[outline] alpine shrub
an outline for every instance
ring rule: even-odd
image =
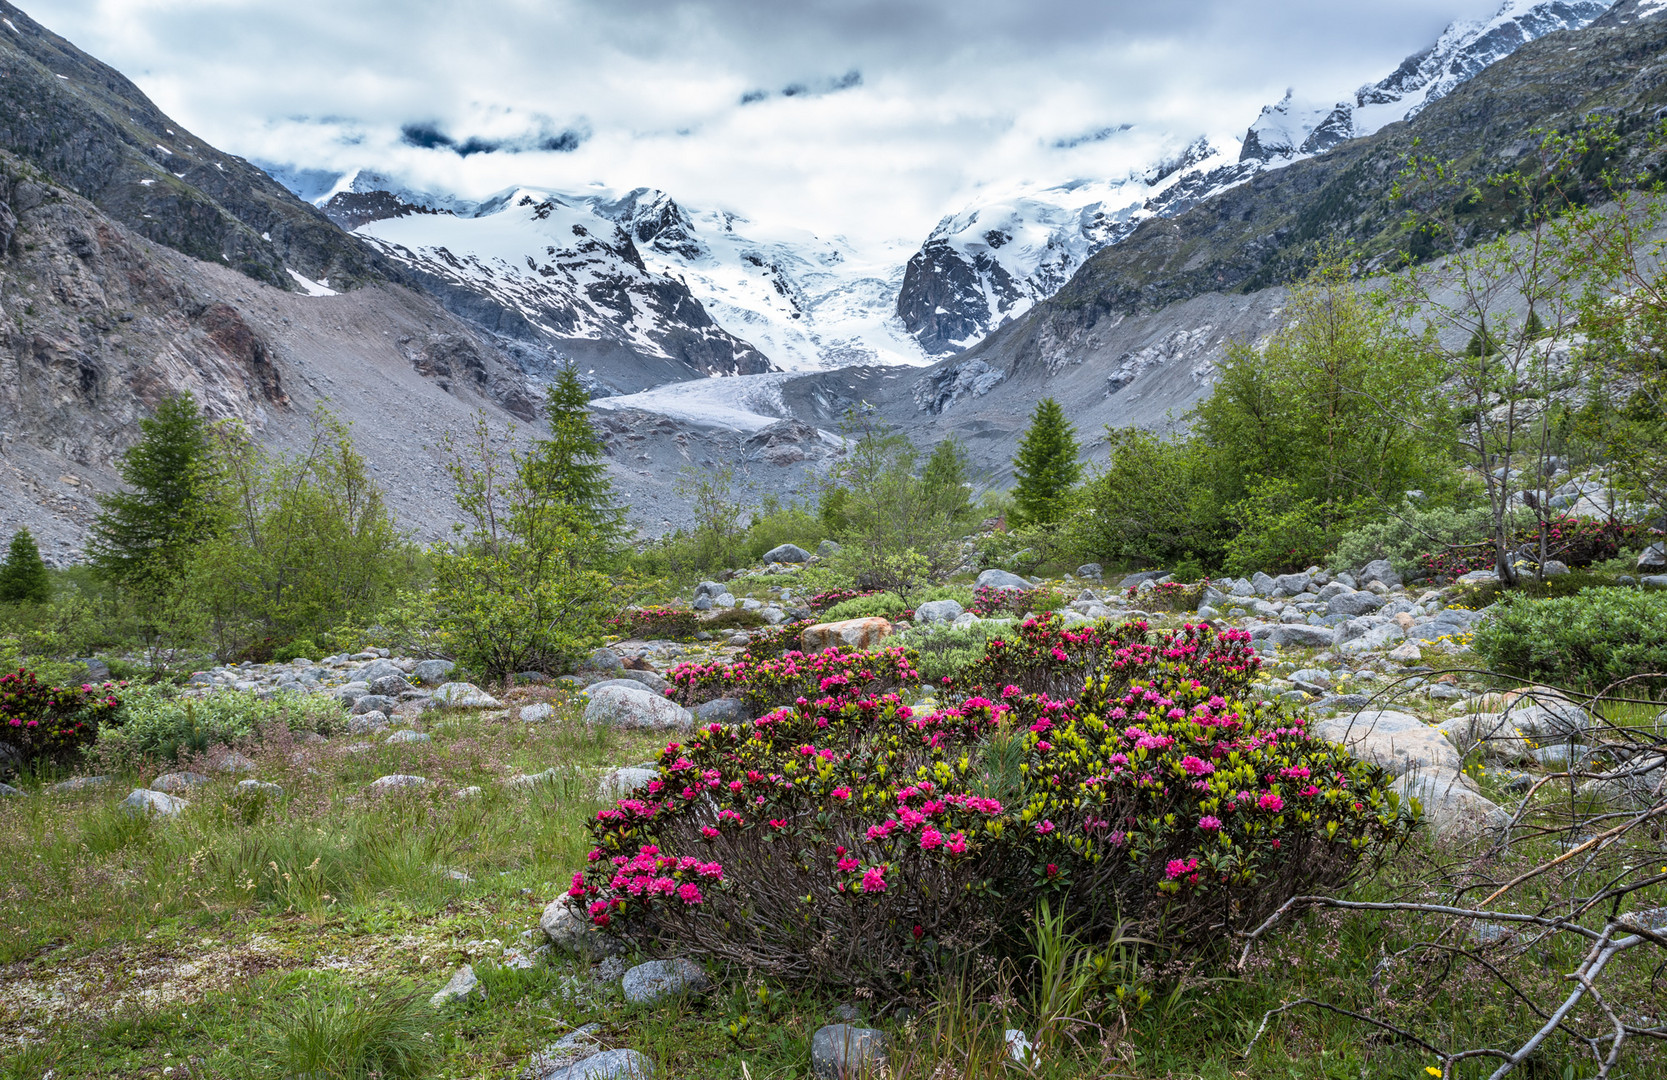
[[[1031,612],[1052,611],[1066,601],[1066,595],[1058,589],[1051,586],[1043,585],[1028,589],[1003,589],[987,586],[978,588],[975,593],[971,610],[982,618],[1016,617]]]
[[[1406,834],[1411,820],[1385,788],[1383,772],[1306,733],[1303,718],[1277,706],[1224,696],[1194,676],[1234,673],[1229,654],[1198,634],[1116,656],[1070,700],[1012,686],[928,712],[913,711],[891,693],[867,694],[853,679],[831,679],[826,690],[741,724],[709,724],[664,750],[647,791],[597,815],[587,869],[576,874],[569,893],[598,929],[730,961],[771,976],[838,985],[908,987],[969,951],[1014,943],[1010,915],[1048,901],[1076,912],[1084,935],[1104,939],[1126,918],[1151,940],[1179,952],[1199,951],[1262,918],[1291,896],[1344,884]],[[823,654],[853,666],[876,657]]]
[[[631,608],[607,621],[612,632],[623,636],[648,640],[662,640],[683,641],[691,640],[700,628],[694,611],[687,608],[668,605],[649,605]]]
[[[1620,680],[1644,674],[1667,674],[1667,592],[1644,592],[1622,588],[1590,588],[1573,597],[1534,600],[1508,595],[1502,598],[1491,617],[1477,627],[1471,646],[1492,668],[1511,675],[1595,693]]]
[[[722,697],[737,698],[757,712],[803,699],[833,698],[847,700],[880,695],[919,679],[912,654],[903,648],[893,647],[871,652],[831,649],[816,653],[790,651],[775,659],[753,660],[743,658],[733,663],[683,663],[666,673],[671,685],[666,694],[686,707]]]
[[[105,683],[99,686],[55,686],[40,682],[33,671],[21,668],[0,678],[0,741],[11,747],[22,764],[61,759],[96,740],[101,722],[121,704],[118,694],[126,683]]]

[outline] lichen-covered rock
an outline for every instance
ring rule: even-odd
[[[441,659],[432,659],[419,662],[415,666],[411,675],[424,685],[438,685],[444,683],[456,669],[456,665],[453,661]]]
[[[1510,814],[1474,790],[1459,771],[1441,768],[1421,768],[1404,773],[1389,788],[1404,798],[1418,798],[1425,823],[1438,842],[1448,844],[1471,840],[1504,828],[1509,824]]]
[[[801,632],[801,648],[807,652],[819,652],[829,648],[840,647],[859,649],[871,649],[879,646],[893,631],[892,623],[883,618],[872,617],[817,624],[806,628]]]
[[[951,623],[963,613],[964,609],[958,602],[952,599],[943,599],[922,604],[915,610],[915,620],[918,624],[927,625],[938,623]]]
[[[502,708],[502,703],[470,682],[450,682],[442,685],[434,692],[433,699],[448,708]]]
[[[589,697],[584,714],[585,721],[626,729],[681,729],[691,727],[695,720],[688,710],[640,685],[616,684],[586,691]]]
[[[979,589],[989,588],[1004,591],[1027,591],[1034,587],[1024,578],[1010,572],[998,569],[987,569],[980,573],[976,580],[975,587]]]
[[[1440,769],[1458,773],[1462,768],[1462,759],[1443,731],[1409,714],[1395,711],[1367,711],[1350,716],[1343,716],[1325,720],[1311,726],[1310,731],[1314,736],[1341,744],[1355,757],[1378,765],[1392,776],[1399,776],[1416,769]]]
[[[187,800],[158,791],[143,789],[135,789],[120,804],[123,810],[131,816],[145,816],[172,817],[184,811],[190,804]]]
[[[819,1029],[813,1034],[811,1052],[813,1074],[822,1080],[854,1080],[876,1074],[885,1062],[885,1036],[883,1031],[844,1024],[832,1024]]]
[[[479,991],[479,981],[471,966],[466,964],[456,971],[444,987],[431,997],[431,1005],[439,1007],[454,1001],[463,999]]]
[[[650,1003],[673,995],[704,990],[709,984],[709,979],[701,965],[687,959],[678,959],[650,961],[631,968],[623,975],[622,990],[625,998],[632,1003]]]

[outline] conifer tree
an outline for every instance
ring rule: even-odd
[[[101,511],[92,529],[90,548],[93,566],[105,579],[128,585],[176,578],[193,546],[213,533],[209,494],[215,457],[211,428],[189,392],[161,401],[152,418],[141,421],[142,439],[125,453],[117,468],[127,489],[100,497]]]
[[[27,528],[20,528],[12,537],[6,558],[0,562],[0,603],[47,602],[51,599],[52,583],[46,567],[40,556],[36,542]]]
[[[539,441],[523,465],[526,485],[549,501],[545,509],[564,509],[571,512],[578,525],[606,544],[615,541],[625,532],[624,509],[616,503],[611,480],[607,477],[603,444],[592,423],[588,407],[589,398],[572,367],[568,366],[548,389],[545,410],[551,429],[550,439]]]
[[[1062,520],[1066,512],[1066,498],[1079,480],[1081,470],[1074,428],[1066,419],[1057,401],[1047,398],[1038,402],[1029,428],[1014,459],[1017,484],[1014,490],[1017,524],[1052,525]]]
[[[931,505],[933,509],[951,523],[958,522],[966,516],[970,508],[968,485],[970,469],[965,450],[959,440],[952,437],[937,444],[922,471],[920,481],[922,495]]]

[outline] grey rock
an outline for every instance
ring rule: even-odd
[[[1253,584],[1247,579],[1242,579],[1233,583],[1230,591],[1233,596],[1238,597],[1248,597],[1256,594],[1256,590]]]
[[[1333,678],[1330,672],[1322,668],[1304,668],[1292,672],[1287,678],[1294,683],[1305,683],[1325,688],[1332,686]]]
[[[605,800],[615,800],[625,798],[645,788],[658,777],[658,770],[653,768],[624,767],[612,770],[603,776],[598,787],[598,796]]]
[[[713,605],[712,597],[707,595],[698,595],[691,601],[691,609],[697,612],[707,611],[712,609]],[[707,633],[704,630],[697,633],[697,640],[706,640],[699,635]]]
[[[825,539],[819,543],[817,551],[819,556],[826,557],[833,555],[841,550],[841,545],[835,541]]]
[[[1318,598],[1322,601],[1328,601],[1336,596],[1354,591],[1351,587],[1336,581],[1332,581],[1318,590]]]
[[[228,773],[239,773],[252,772],[257,769],[257,764],[250,758],[237,751],[231,751],[210,762],[208,767],[217,772]]]
[[[666,698],[655,694],[640,685],[615,685],[588,690],[589,699],[584,714],[585,721],[626,729],[677,729],[691,727],[695,720],[690,712]]]
[[[524,722],[533,723],[539,723],[551,719],[555,714],[555,709],[547,703],[539,703],[522,707],[519,714],[520,719]]]
[[[1462,769],[1462,759],[1442,730],[1406,713],[1383,710],[1362,712],[1357,715],[1325,720],[1309,728],[1314,736],[1341,744],[1357,758],[1377,764],[1392,776],[1399,776],[1414,770],[1444,770],[1457,773]]]
[[[718,698],[694,707],[693,713],[701,723],[736,723],[745,722],[749,718],[747,709],[740,700],[729,698]]]
[[[191,771],[164,773],[155,778],[149,786],[151,790],[172,793],[187,791],[194,787],[209,783],[211,778]]]
[[[1355,617],[1374,612],[1385,604],[1380,597],[1364,591],[1349,592],[1345,591],[1329,598],[1325,610],[1327,615],[1341,615]]]
[[[739,605],[743,610],[754,611],[762,610],[763,605],[762,601],[749,597],[740,600]]]
[[[986,569],[979,574],[975,584],[976,588],[988,588],[1004,591],[1029,591],[1032,587],[1031,583],[1023,577],[1001,569]]]
[[[190,805],[187,800],[161,792],[147,789],[134,789],[119,805],[129,816],[146,816],[171,817],[180,813]]]
[[[1636,564],[1636,569],[1641,572],[1655,572],[1667,570],[1667,542],[1657,542],[1648,546],[1639,554]]]
[[[25,797],[25,792],[8,784],[0,783],[0,798],[7,797]]]
[[[343,705],[351,707],[357,700],[370,692],[368,685],[362,682],[349,682],[334,689],[333,694]]]
[[[386,697],[397,698],[403,693],[414,689],[411,683],[401,674],[382,676],[369,684],[372,694]]]
[[[1076,573],[1078,577],[1094,580],[1099,580],[1103,578],[1103,568],[1100,563],[1092,562],[1078,566]]]
[[[420,776],[402,774],[389,774],[378,778],[368,786],[371,791],[380,793],[407,787],[425,787],[431,782],[425,778]]]
[[[601,671],[615,671],[622,670],[624,666],[622,657],[612,649],[606,648],[599,648],[592,651],[588,656],[585,666],[590,669]]]
[[[1386,559],[1381,559],[1370,562],[1363,567],[1358,577],[1358,584],[1363,586],[1368,583],[1376,581],[1388,586],[1399,585],[1403,583],[1401,575],[1395,569],[1390,561]]]
[[[877,1073],[885,1062],[885,1035],[881,1030],[856,1027],[841,1023],[822,1027],[813,1034],[811,1052],[813,1075],[822,1080],[855,1080]]]
[[[1129,574],[1120,580],[1118,588],[1125,589],[1136,587],[1149,581],[1154,581],[1168,576],[1165,571],[1157,570],[1155,571],[1143,571]]]
[[[102,788],[110,783],[110,779],[105,776],[88,776],[86,777],[77,777],[51,785],[48,790],[54,793],[71,793],[91,789]]]
[[[386,714],[395,709],[399,703],[397,698],[378,694],[366,694],[357,698],[353,704],[351,711],[352,715],[362,715],[374,712]]]
[[[1416,798],[1420,802],[1424,820],[1437,841],[1446,844],[1461,843],[1507,827],[1511,816],[1500,807],[1475,791],[1458,770],[1428,767],[1405,772],[1389,788],[1404,798]]]
[[[655,692],[662,692],[671,685],[667,679],[655,672],[635,669],[623,669],[617,673],[617,680],[635,682]]]
[[[764,563],[803,563],[808,561],[811,557],[810,553],[793,544],[783,544],[766,552],[763,557]]]
[[[954,599],[943,599],[929,602],[921,605],[915,611],[915,623],[926,625],[938,623],[951,623],[964,612],[964,608]]]
[[[250,778],[240,781],[236,786],[237,793],[246,795],[273,799],[282,798],[284,789],[276,783],[265,782]]]
[[[650,961],[631,968],[623,975],[622,990],[627,1001],[640,1004],[654,1002],[673,995],[704,990],[710,982],[703,968],[692,960],[679,958],[668,960]]]
[[[614,1049],[600,1052],[586,1057],[572,1065],[533,1077],[527,1080],[650,1080],[653,1075],[652,1063],[643,1055],[632,1049]]]
[[[731,609],[736,606],[737,600],[735,596],[727,591],[711,598],[712,602],[715,607],[726,609]]]
[[[456,669],[456,665],[453,661],[441,659],[431,659],[419,662],[415,665],[412,674],[417,681],[424,685],[438,685],[446,681]]]
[[[1312,582],[1312,575],[1306,572],[1301,573],[1281,575],[1273,579],[1273,585],[1272,596],[1298,596],[1305,592]]]
[[[361,714],[352,716],[349,721],[347,730],[349,734],[354,735],[374,734],[388,727],[391,721],[388,715],[379,710],[371,710]]]
[[[1570,736],[1580,736],[1589,730],[1592,724],[1591,716],[1580,706],[1566,699],[1554,691],[1537,688],[1518,698],[1504,710],[1510,720],[1531,740],[1546,742],[1566,739]]]
[[[582,911],[578,910],[568,898],[563,896],[548,904],[540,916],[539,927],[553,947],[590,956],[613,956],[622,953],[625,947],[618,939],[597,931]]]
[[[1644,575],[1638,580],[1641,586],[1653,588],[1667,588],[1667,574],[1657,574],[1655,575]]]
[[[760,613],[769,625],[779,625],[788,620],[789,616],[783,609],[774,604],[763,606]]]
[[[1475,570],[1462,575],[1456,579],[1459,584],[1486,584],[1497,583],[1499,579],[1496,570]]]
[[[1329,628],[1312,626],[1300,623],[1277,626],[1266,638],[1277,647],[1297,646],[1301,647],[1324,648],[1332,645],[1334,632]]]
[[[406,729],[394,732],[384,741],[389,744],[405,744],[429,742],[432,737],[427,734]]]
[[[1370,696],[1356,693],[1327,695],[1314,703],[1314,709],[1345,710],[1353,711],[1364,708],[1372,702]]]
[[[472,683],[464,682],[448,682],[436,689],[433,695],[435,701],[448,708],[502,708],[501,702],[487,694]]]
[[[713,581],[703,581],[696,586],[694,593],[694,598],[709,597],[715,597],[726,591],[726,587],[721,583]]]
[[[1541,565],[1541,572],[1544,577],[1550,577],[1568,575],[1571,571],[1567,564],[1558,560],[1548,560]]]
[[[432,1006],[440,1007],[465,998],[480,991],[479,981],[470,964],[465,964],[457,970],[443,988],[434,994],[430,1000]]]

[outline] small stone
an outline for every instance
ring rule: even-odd
[[[283,787],[275,783],[265,782],[250,778],[240,781],[236,786],[236,790],[241,794],[274,799],[283,797]]]
[[[587,659],[585,666],[590,669],[602,671],[615,671],[623,669],[624,665],[622,657],[612,649],[606,648],[598,648],[591,653]]]
[[[591,1055],[570,1066],[535,1076],[522,1075],[528,1080],[650,1080],[653,1075],[652,1063],[637,1051],[630,1049],[613,1049]]]
[[[547,703],[539,703],[522,707],[519,714],[521,721],[529,723],[539,723],[551,719],[555,714],[555,708]]]
[[[813,1074],[823,1080],[852,1080],[872,1075],[885,1064],[885,1034],[877,1029],[860,1028],[845,1024],[835,1024],[821,1027],[813,1034],[811,1052]]]
[[[1103,569],[1101,564],[1090,562],[1082,565],[1078,567],[1076,573],[1078,577],[1095,580],[1100,580],[1103,576]]]
[[[370,688],[373,694],[397,699],[401,694],[414,689],[413,685],[402,675],[394,674],[381,677],[370,683]]]
[[[399,788],[426,786],[431,782],[425,777],[403,774],[389,774],[378,778],[369,785],[370,790],[377,792],[384,792]]]
[[[25,792],[8,784],[0,783],[0,797],[25,797]]]
[[[623,975],[622,990],[627,1000],[633,1003],[650,1003],[673,995],[704,990],[710,984],[703,967],[691,960],[679,958],[670,960],[650,961],[631,968]]]
[[[1387,653],[1389,659],[1403,663],[1414,663],[1422,660],[1422,653],[1417,643],[1408,640]],[[1410,626],[1410,616],[1408,622]]]
[[[693,707],[692,712],[701,723],[734,723],[743,722],[748,719],[747,710],[741,700],[730,698],[719,698]]]
[[[605,800],[615,800],[629,797],[636,792],[644,789],[653,781],[658,778],[658,770],[651,768],[626,767],[612,770],[603,777],[599,784],[598,793],[599,797]]]
[[[389,716],[378,710],[372,710],[361,714],[352,716],[349,720],[347,730],[350,735],[360,735],[377,733],[388,727],[391,722]]]
[[[209,767],[215,771],[228,773],[251,772],[257,770],[257,763],[239,752],[233,751],[210,763]]]
[[[783,544],[766,552],[763,557],[764,563],[805,563],[811,558],[810,553],[793,544]]]
[[[89,789],[101,788],[109,784],[110,778],[103,776],[89,776],[85,777],[77,777],[61,782],[52,785],[48,790],[54,793],[71,793]]]
[[[161,792],[144,789],[135,789],[119,805],[131,816],[155,815],[161,817],[171,817],[180,813],[190,805],[187,800]]]
[[[352,715],[362,715],[372,712],[380,712],[385,715],[395,710],[399,703],[397,698],[384,695],[367,693],[359,696],[355,699],[350,711]]]
[[[406,729],[394,732],[384,741],[389,744],[403,744],[427,742],[431,741],[431,735]]]
[[[448,708],[480,708],[495,709],[503,707],[501,702],[481,690],[470,682],[450,682],[442,685],[434,692],[433,699]]]
[[[152,790],[170,793],[182,792],[210,782],[210,778],[204,775],[188,771],[165,773],[155,778],[149,786]]]
[[[465,964],[457,970],[445,986],[431,997],[431,1006],[440,1007],[454,1001],[466,998],[479,990],[479,981],[470,964]]]
[[[441,659],[431,659],[418,662],[413,669],[412,674],[417,681],[425,685],[438,685],[444,683],[447,679],[456,669],[456,665],[453,661]]]
[[[477,785],[472,785],[460,789],[455,792],[454,798],[460,799],[476,797],[483,793],[483,788]]]

